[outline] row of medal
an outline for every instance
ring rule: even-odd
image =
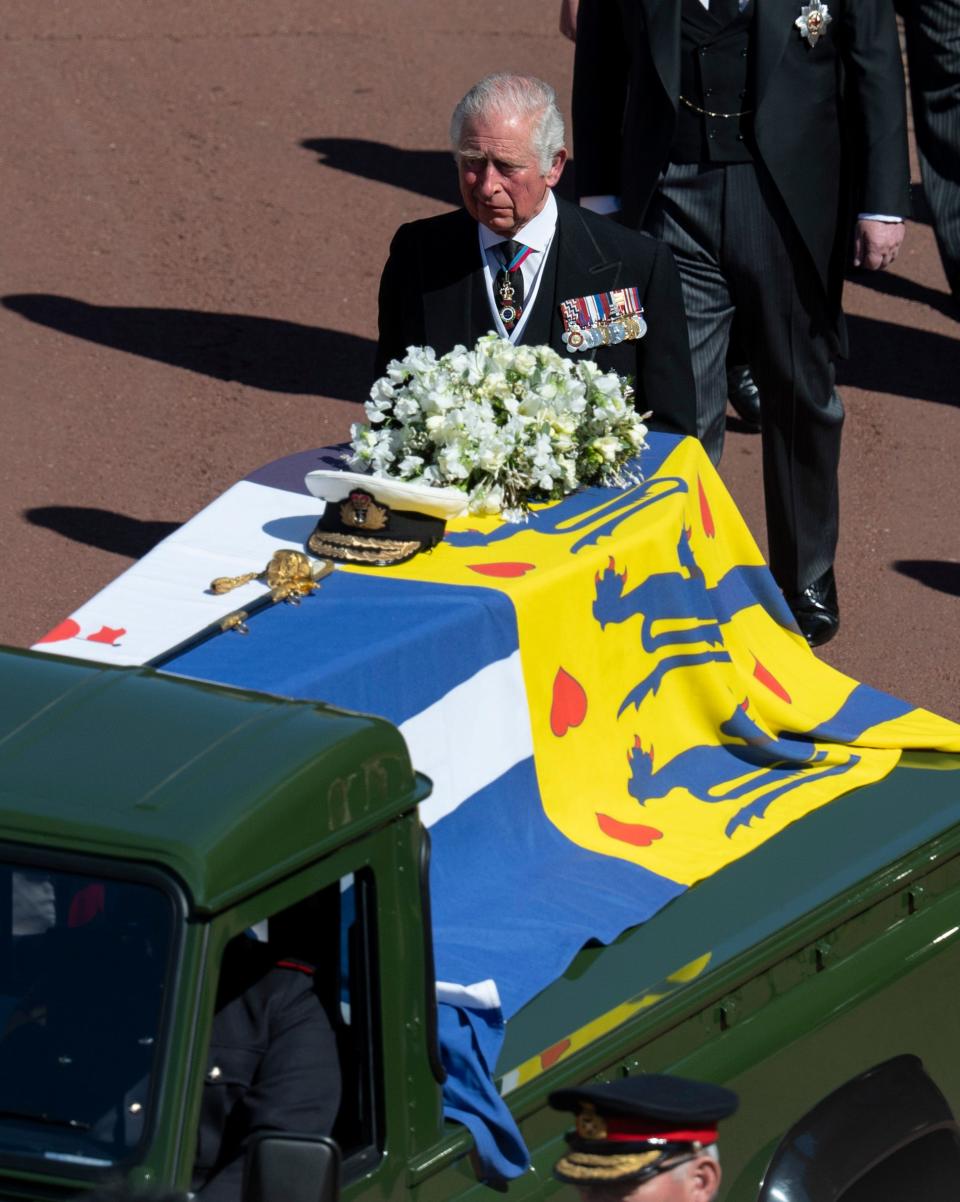
[[[647,330],[637,287],[632,287],[566,300],[560,306],[564,329],[562,340],[570,351],[586,351],[643,337]]]

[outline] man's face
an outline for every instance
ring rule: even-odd
[[[547,174],[543,175],[531,141],[538,115],[514,116],[495,113],[486,118],[468,119],[463,124],[457,160],[461,195],[466,209],[473,218],[504,238],[511,237],[540,211],[546,202],[548,189],[556,184],[561,175],[566,157],[565,148],[558,152]]]
[[[719,1188],[720,1176],[719,1164],[710,1157],[697,1156],[682,1166],[677,1172],[666,1170],[639,1184],[607,1185],[587,1186],[580,1189],[582,1202],[712,1202]]]

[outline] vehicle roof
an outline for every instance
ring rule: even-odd
[[[427,780],[413,771],[402,735],[385,720],[310,702],[300,702],[179,679],[147,668],[117,668],[0,646],[0,839],[165,865],[180,877],[196,910],[209,912],[222,908],[321,855],[340,843],[347,828],[352,838],[411,807],[430,792]]]

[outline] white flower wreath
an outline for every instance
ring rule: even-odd
[[[632,404],[632,386],[613,372],[602,372],[592,360],[568,360],[547,346],[517,346],[493,333],[482,336],[471,351],[460,345],[438,359],[430,347],[409,347],[405,358],[389,362],[386,375],[377,380],[364,407],[369,423],[351,426],[352,468],[430,486],[455,486],[465,492],[472,513],[501,513],[508,521],[524,520],[531,503],[556,499],[585,484],[625,485],[641,478],[633,459],[645,446],[646,426]]]

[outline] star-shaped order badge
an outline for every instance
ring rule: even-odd
[[[812,3],[802,5],[800,16],[796,19],[795,24],[801,34],[809,43],[811,47],[815,46],[820,37],[824,34],[828,25],[832,19],[829,13],[828,5],[819,0],[812,0]]]

